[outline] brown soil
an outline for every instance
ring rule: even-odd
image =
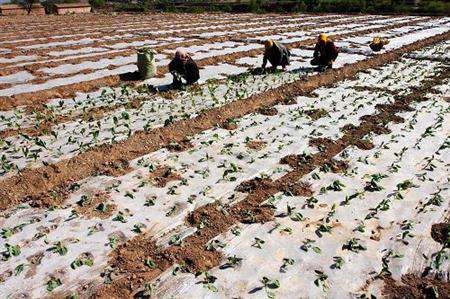
[[[443,281],[438,279],[432,278],[421,277],[415,274],[410,274],[402,275],[401,281],[397,281],[389,277],[384,279],[384,287],[382,292],[385,297],[390,299],[411,298],[450,298],[450,282]]]
[[[99,171],[99,174],[116,177],[121,176],[131,171],[132,170],[129,164],[128,160],[122,159],[120,159],[116,161],[108,161],[102,164],[101,171]]]
[[[444,223],[436,223],[432,225],[431,230],[431,235],[433,239],[434,240],[439,243],[444,244],[442,245],[447,244],[447,248],[448,247],[450,246],[450,224],[448,223],[442,222]]]
[[[336,83],[336,77],[342,80],[353,78],[358,71],[379,66],[398,59],[404,53],[419,49],[450,37],[450,32],[430,38],[425,39],[385,54],[376,56],[360,62],[337,69],[330,70],[325,73],[312,76],[306,81],[300,80],[269,91],[254,95],[249,98],[232,102],[221,107],[211,109],[192,119],[178,121],[171,125],[146,132],[137,132],[126,140],[112,145],[103,145],[93,148],[74,157],[54,164],[37,168],[23,170],[20,174],[0,181],[0,209],[5,209],[20,203],[32,201],[41,205],[48,205],[47,194],[64,192],[71,183],[85,178],[102,171],[108,163],[116,163],[122,160],[131,160],[164,147],[173,142],[180,142],[190,136],[211,128],[231,118],[237,118],[255,111],[262,107],[269,107],[277,103],[279,98],[288,98],[307,91],[311,91],[320,86],[325,86]]]
[[[313,195],[313,190],[312,192],[311,187],[309,184],[301,182],[297,182],[295,183],[289,183],[283,186],[282,185],[281,191],[289,195],[296,196],[298,196],[309,197]]]
[[[278,112],[276,108],[272,107],[265,107],[258,109],[258,111],[257,112],[263,115],[270,116],[278,115],[277,114]]]
[[[158,165],[154,171],[150,173],[149,177],[149,181],[154,185],[157,187],[161,188],[165,187],[167,183],[173,181],[177,180],[181,180],[182,178],[179,174],[173,171],[173,169],[167,166],[162,166]]]
[[[331,172],[336,173],[343,173],[347,170],[349,166],[347,162],[345,161],[332,159],[330,162],[325,164],[323,168],[322,166],[322,170],[327,170],[328,168]]]
[[[175,142],[170,144],[166,147],[169,151],[174,152],[179,152],[187,150],[193,147],[193,146],[188,140],[184,140],[180,142]]]
[[[293,105],[297,103],[297,102],[294,97],[284,97],[280,99],[277,103],[283,105]]]
[[[239,186],[237,186],[235,190],[239,192],[248,193],[253,193],[257,191],[257,189],[261,187],[269,189],[273,187],[273,181],[270,179],[266,178],[262,178],[256,177],[256,178],[246,181],[242,182]]]
[[[248,148],[259,151],[267,146],[266,142],[262,141],[253,140],[248,142],[247,141],[246,145]]]
[[[315,139],[311,139],[309,143],[310,145],[316,147],[321,150],[325,150],[330,147],[334,145],[335,145],[335,141],[332,140],[327,138],[313,138]]]
[[[87,194],[88,201],[81,202],[77,203],[74,210],[75,210],[77,214],[82,215],[89,219],[96,218],[105,219],[110,217],[115,211],[117,207],[114,203],[107,203],[110,199],[110,194],[103,192],[98,192],[91,194]]]
[[[316,120],[317,120],[329,114],[328,113],[325,109],[312,109],[310,110],[306,110],[303,112],[311,118],[311,119]]]
[[[398,94],[398,92],[389,90],[390,89],[377,87],[369,86],[354,86],[352,88],[358,91],[366,91],[375,92],[386,93],[394,96]]]
[[[237,129],[237,125],[235,123],[229,122],[228,121],[223,123],[218,127],[220,127],[227,130],[233,130]]]
[[[374,148],[374,144],[367,140],[358,140],[354,145],[360,149],[365,150],[370,150]]]

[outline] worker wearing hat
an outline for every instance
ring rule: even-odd
[[[379,52],[385,45],[389,44],[389,40],[385,38],[376,37],[375,36],[369,46],[374,52]]]
[[[329,39],[325,33],[321,33],[318,38],[314,51],[313,58],[311,61],[311,65],[318,66],[322,71],[328,68],[332,68],[333,63],[337,57],[339,52],[337,48],[333,42]]]
[[[290,53],[288,49],[283,45],[270,39],[264,42],[265,49],[262,66],[263,70],[266,66],[268,60],[271,63],[273,71],[274,70],[281,65],[282,69],[285,70],[286,66],[290,64],[289,57],[290,59]]]

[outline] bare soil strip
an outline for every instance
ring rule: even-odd
[[[126,82],[121,80],[119,75],[111,75],[103,78],[66,85],[36,92],[23,93],[8,97],[6,96],[0,97],[0,111],[9,110],[19,106],[28,105],[37,106],[49,99],[56,98],[70,98],[74,97],[76,92],[90,92],[98,89],[98,86],[115,87]],[[204,59],[198,61],[199,66],[213,65],[219,63],[228,63],[233,64],[237,60],[244,57],[248,57],[260,55],[262,53],[262,49],[255,49],[252,50],[217,56]],[[407,23],[384,26],[376,29],[362,30],[356,31],[349,33],[334,36],[334,39],[337,40],[351,36],[358,35],[362,35],[396,28],[406,26]],[[306,40],[285,44],[289,47],[294,48],[314,43],[316,39],[312,38]],[[160,70],[167,71],[164,66]],[[412,21],[412,23],[416,23],[417,21]]]
[[[404,53],[416,50],[443,40],[449,39],[450,33],[448,32],[443,34],[422,40],[415,43],[381,55],[337,69],[330,70],[325,73],[312,76],[305,81],[299,80],[281,87],[258,94],[246,99],[233,102],[220,107],[211,109],[192,119],[178,121],[170,125],[147,132],[143,131],[138,132],[126,140],[110,145],[103,145],[93,148],[70,159],[53,164],[33,169],[27,169],[14,176],[0,181],[0,209],[3,210],[18,204],[27,202],[35,206],[48,206],[63,202],[71,184],[95,174],[108,172],[112,166],[124,160],[131,160],[167,146],[174,142],[179,143],[194,135],[225,122],[231,118],[237,118],[256,111],[262,107],[271,106],[284,99],[291,99],[295,97],[312,91],[320,86],[325,86],[335,83],[340,80],[352,78],[360,71],[377,67],[400,58]]]
[[[449,298],[450,294],[450,282],[443,281],[435,278],[420,277],[420,274],[415,274],[412,273],[403,275],[400,282],[397,281],[389,277],[384,279],[384,284],[382,292],[383,296],[389,299],[416,298]]]
[[[129,298],[146,283],[151,281],[174,264],[182,265],[182,270],[195,274],[203,272],[220,265],[222,260],[220,252],[207,250],[207,245],[210,240],[227,231],[237,223],[262,223],[272,220],[274,216],[274,210],[270,206],[260,205],[270,197],[298,183],[301,178],[315,169],[333,161],[333,158],[349,146],[358,146],[358,141],[369,134],[386,134],[391,132],[385,126],[394,120],[399,121],[395,113],[411,110],[410,103],[424,101],[426,95],[431,88],[449,77],[450,73],[449,69],[444,69],[441,73],[423,82],[421,86],[408,95],[397,97],[393,103],[389,104],[377,105],[378,113],[373,115],[368,115],[363,118],[359,126],[346,129],[343,137],[335,141],[331,140],[324,140],[321,151],[313,155],[291,155],[282,159],[280,163],[287,163],[294,169],[275,181],[268,179],[256,179],[242,184],[236,190],[248,192],[248,196],[240,202],[231,206],[224,206],[217,202],[211,203],[197,209],[188,215],[186,224],[197,228],[196,232],[184,239],[180,245],[172,245],[168,247],[158,247],[151,236],[139,236],[125,243],[112,253],[109,264],[119,278],[108,285],[102,285],[92,296],[96,298]],[[448,293],[449,283],[440,283],[434,282],[439,288],[439,293],[443,295]],[[156,265],[153,270],[145,266],[144,260],[152,260]],[[387,288],[389,293],[392,288]],[[304,193],[308,192],[306,187]]]

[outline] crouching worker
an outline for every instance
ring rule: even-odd
[[[268,60],[272,66],[272,70],[274,70],[281,65],[282,69],[285,70],[286,66],[290,64],[289,57],[290,59],[290,53],[288,49],[283,45],[279,43],[269,39],[269,40],[265,41],[264,46],[265,44],[265,50],[263,60],[262,69],[265,69]]]
[[[192,84],[198,81],[200,76],[199,75],[199,70],[197,65],[190,56],[185,52],[177,49],[174,59],[170,62],[169,67],[169,71],[173,76],[173,82],[172,84],[174,88],[181,88],[183,83],[181,79],[184,79],[188,85]]]
[[[385,45],[389,44],[389,40],[385,38],[383,39],[379,37],[374,37],[372,41],[369,46],[374,52],[379,52]]]
[[[339,52],[337,48],[332,41],[328,40],[327,36],[323,33],[319,35],[318,40],[315,46],[313,57],[311,61],[311,65],[318,66],[321,71],[322,71],[328,68],[332,68],[332,64],[333,64],[337,57]]]

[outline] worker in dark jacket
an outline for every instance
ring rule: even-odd
[[[169,71],[173,76],[173,83],[172,83],[175,88],[179,88],[183,85],[182,79],[184,79],[189,85],[194,83],[198,81],[200,76],[199,75],[199,71],[198,67],[191,57],[185,52],[181,50],[177,50],[174,59],[170,62],[169,67]]]
[[[339,52],[337,48],[332,41],[328,40],[327,36],[323,33],[319,35],[314,51],[314,57],[311,61],[311,65],[317,65],[320,69],[324,70],[328,68],[332,68],[333,63],[337,57]]]
[[[269,39],[269,40],[265,41],[264,46],[265,44],[265,49],[262,66],[263,70],[266,66],[268,60],[271,63],[273,71],[274,70],[281,65],[282,69],[285,70],[286,66],[290,64],[290,53],[288,49],[283,45],[279,43]]]
[[[383,38],[378,37],[374,37],[372,41],[369,46],[374,52],[378,52],[382,50],[380,49],[383,49],[385,45],[389,44],[389,40],[385,38],[381,39]]]

